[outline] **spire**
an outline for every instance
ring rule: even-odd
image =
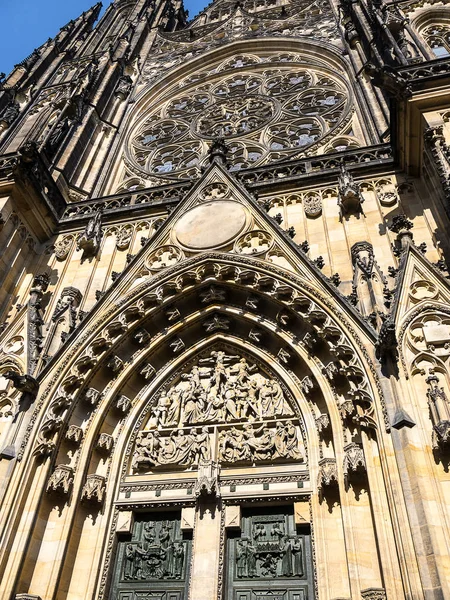
[[[99,15],[102,7],[102,3],[98,2],[89,9],[83,12],[80,16],[75,19],[71,20],[62,27],[60,28],[60,32],[66,31],[72,29],[82,22],[87,22],[91,24],[95,22]]]

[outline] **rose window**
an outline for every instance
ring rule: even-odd
[[[267,97],[248,96],[243,98],[233,98],[220,101],[207,108],[198,118],[194,125],[195,132],[200,136],[209,139],[217,137],[225,137],[225,138],[245,135],[263,127],[265,124],[269,123],[275,113],[276,107]]]
[[[349,90],[341,76],[326,69],[305,68],[299,64],[300,56],[276,54],[271,58],[247,57],[243,55],[227,61],[203,73],[198,71],[195,77],[189,76],[175,87],[167,89],[166,100],[161,100],[150,109],[131,134],[127,154],[130,162],[143,178],[148,175],[165,179],[189,177],[198,174],[206,159],[211,140],[221,136],[228,140],[229,152],[227,158],[232,170],[236,170],[315,153],[341,131],[350,118]]]

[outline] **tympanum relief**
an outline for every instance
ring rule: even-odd
[[[146,427],[137,436],[132,461],[132,472],[146,470],[170,468],[174,466],[193,468],[205,461],[215,460],[223,464],[253,464],[261,462],[292,461],[304,461],[304,450],[298,421],[295,416],[282,385],[244,357],[217,350],[199,359],[159,392],[154,401]]]

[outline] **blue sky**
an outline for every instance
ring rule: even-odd
[[[72,19],[77,17],[94,4],[96,0],[0,0],[0,21],[2,25],[0,39],[0,72],[9,73],[14,65],[22,60],[50,37],[54,37],[60,28]],[[185,0],[185,7],[189,10],[191,18],[197,14],[203,7],[207,5],[209,0]],[[107,0],[103,0],[104,8],[111,3]]]

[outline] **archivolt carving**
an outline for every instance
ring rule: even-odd
[[[365,370],[342,327],[348,331],[364,357],[377,387],[378,396],[384,412],[383,395],[373,366],[362,343],[354,328],[341,312],[336,312],[334,303],[320,294],[317,289],[294,275],[270,265],[264,265],[264,272],[260,272],[261,266],[248,258],[210,253],[199,258],[186,260],[183,267],[176,265],[165,270],[137,287],[127,296],[118,301],[101,315],[79,338],[67,352],[65,364],[58,366],[38,401],[19,453],[21,458],[28,437],[46,399],[58,380],[62,389],[81,389],[73,397],[63,393],[64,401],[70,404],[79,393],[84,394],[82,385],[89,380],[90,366],[81,377],[70,365],[78,353],[85,352],[88,340],[112,340],[113,347],[99,346],[99,359],[117,347],[124,334],[145,316],[149,315],[162,304],[167,296],[171,299],[175,290],[179,291],[212,276],[268,295],[290,307],[305,319],[312,324],[318,335],[324,339],[338,362],[339,367],[350,374],[353,400],[365,408],[357,417],[360,422],[373,425],[370,382],[362,375]],[[38,435],[38,449],[43,444],[45,454],[54,447],[53,434],[60,429],[61,422],[50,407],[47,416],[43,418],[42,433]],[[313,296],[326,308],[327,312],[309,298],[307,294]],[[126,312],[131,317],[120,320]],[[305,292],[299,293],[297,286],[301,287]],[[385,422],[388,427],[387,415],[384,411]],[[120,323],[120,328],[115,328],[114,323]],[[64,370],[64,380],[59,380]],[[136,303],[142,303],[140,309]]]

